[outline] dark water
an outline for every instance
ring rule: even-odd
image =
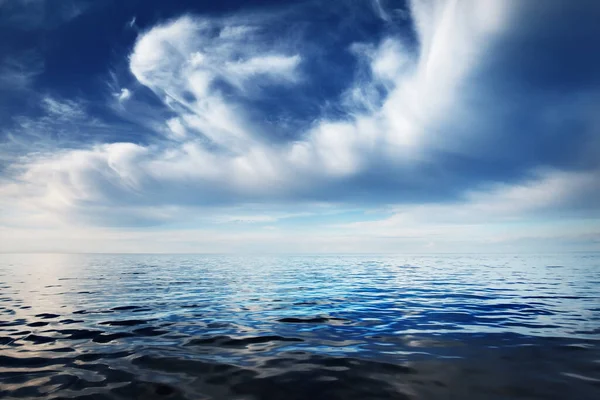
[[[518,399],[600,399],[600,253],[592,254],[507,256],[492,255],[404,256],[323,256],[257,257],[162,255],[0,255],[0,398],[157,399]]]

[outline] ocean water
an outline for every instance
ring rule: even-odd
[[[201,255],[0,255],[0,398],[145,399],[268,399],[600,399],[600,253],[522,255],[274,256],[270,257]]]

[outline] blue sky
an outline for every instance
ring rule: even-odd
[[[0,251],[103,252],[427,252],[600,250],[600,25],[600,3],[592,0],[364,1],[172,1],[0,0]]]

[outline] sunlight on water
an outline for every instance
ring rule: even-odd
[[[262,257],[173,255],[0,255],[0,397],[5,398],[194,398],[322,399],[409,398],[502,398],[600,399],[600,254],[562,255],[316,256]]]

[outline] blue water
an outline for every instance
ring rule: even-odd
[[[523,399],[600,399],[600,253],[533,255],[279,256],[275,257],[198,255],[0,255],[0,398],[159,399]]]

